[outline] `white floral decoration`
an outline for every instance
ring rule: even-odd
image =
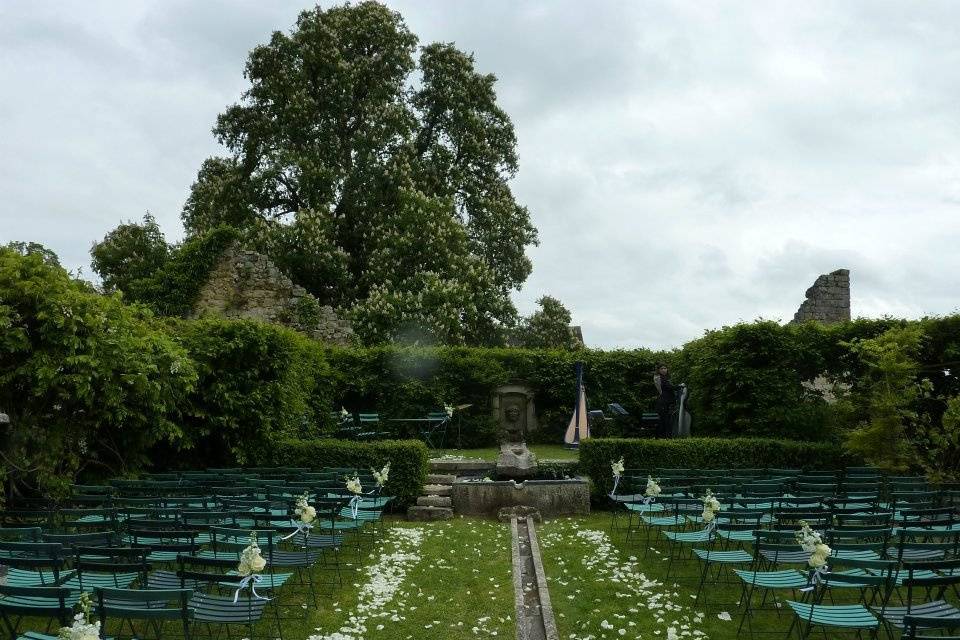
[[[63,627],[60,629],[57,637],[61,640],[99,640],[100,636],[100,621],[90,623],[90,616],[92,609],[92,601],[89,593],[83,592],[77,603],[78,612],[74,615],[73,624],[69,627]]]
[[[659,479],[655,480],[650,476],[648,476],[645,492],[645,496],[652,498],[656,498],[661,494],[662,490],[658,482]]]
[[[266,567],[266,560],[262,557],[262,553],[258,544],[256,532],[252,532],[249,545],[241,552],[237,571],[238,575],[245,577],[258,574]]]
[[[706,493],[702,499],[704,506],[702,514],[702,521],[708,524],[712,523],[715,519],[716,515],[721,509],[721,505],[710,489],[707,489]]]
[[[316,511],[314,507],[309,504],[309,496],[308,492],[304,492],[297,500],[294,512],[302,523],[309,524],[313,522],[316,518]]]
[[[376,483],[377,487],[383,487],[386,483],[388,481],[390,469],[390,462],[387,462],[386,464],[380,471],[372,470],[372,474]]]
[[[361,494],[363,490],[359,477],[355,476],[347,480],[345,485],[347,490],[357,495]]]
[[[620,478],[623,474],[625,469],[624,464],[624,458],[622,457],[616,462],[611,462],[611,467],[612,473],[615,478]]]

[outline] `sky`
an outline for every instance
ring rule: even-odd
[[[676,347],[709,329],[759,318],[789,321],[818,274],[850,268],[853,316],[918,317],[960,310],[960,7],[954,1],[737,2],[420,0],[391,2],[423,44],[447,40],[474,54],[478,70],[496,74],[499,102],[515,123],[521,169],[511,186],[539,229],[541,244],[528,250],[535,269],[514,300],[524,314],[546,293],[566,303],[590,347]],[[115,225],[153,213],[171,242],[182,238],[180,211],[202,160],[222,152],[209,132],[217,115],[247,87],[241,72],[248,52],[276,30],[288,31],[309,3],[280,1],[168,0],[58,1],[4,0],[0,5],[0,239],[40,242],[57,252],[65,266],[90,278],[89,248]]]

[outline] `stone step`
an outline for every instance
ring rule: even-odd
[[[417,498],[417,505],[420,506],[445,507],[451,507],[452,503],[451,498],[447,496],[422,496]]]
[[[452,474],[436,474],[432,473],[427,476],[427,483],[433,485],[452,485],[457,476]]]
[[[430,470],[434,473],[453,473],[466,472],[491,471],[496,468],[496,463],[492,461],[478,460],[474,459],[468,460],[444,459],[432,459],[430,462]]]
[[[447,496],[451,495],[452,488],[451,485],[428,484],[424,486],[422,494],[428,496]]]
[[[410,506],[407,513],[408,520],[417,521],[425,521],[450,519],[454,516],[452,508],[446,507],[422,506]]]

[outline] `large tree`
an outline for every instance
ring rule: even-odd
[[[233,226],[324,302],[351,309],[360,335],[370,343],[395,339],[409,333],[448,343],[497,341],[516,315],[508,294],[523,283],[532,269],[524,249],[538,238],[526,208],[516,202],[509,184],[517,169],[516,140],[511,120],[497,104],[494,75],[478,73],[471,56],[444,42],[420,47],[400,15],[373,1],[302,12],[292,33],[275,32],[268,43],[252,50],[244,72],[251,85],[239,102],[220,114],[213,132],[230,154],[205,160],[182,214],[188,233],[198,234],[222,224]]]

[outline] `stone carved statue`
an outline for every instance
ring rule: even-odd
[[[535,456],[528,450],[525,444],[528,424],[528,413],[532,411],[532,393],[521,387],[501,389],[496,398],[496,405],[499,409],[498,416],[500,431],[501,452],[498,458],[497,467],[498,476],[521,479],[532,476],[535,472],[537,464]]]
[[[504,410],[504,415],[503,426],[507,442],[520,442],[525,441],[526,437],[524,423],[522,419],[523,415],[521,408],[515,404],[510,404]]]

